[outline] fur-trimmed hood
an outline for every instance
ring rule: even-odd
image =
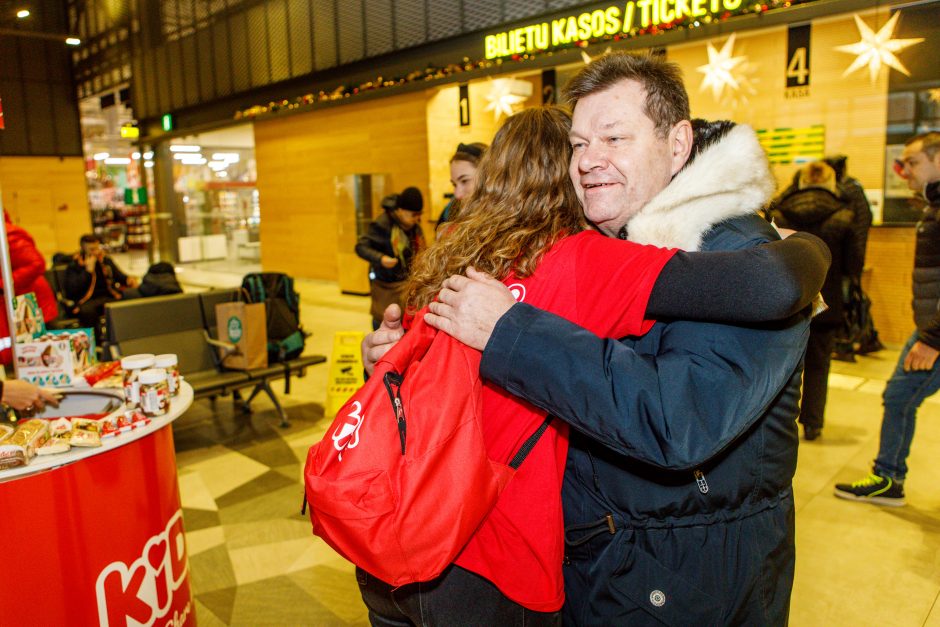
[[[693,124],[695,132],[693,153],[685,167],[674,177],[670,184],[652,199],[627,225],[628,239],[635,242],[692,251],[700,248],[704,235],[716,224],[731,218],[756,213],[768,204],[776,187],[766,155],[759,143],[755,132],[748,125],[737,125],[727,122],[706,122],[695,120]]]

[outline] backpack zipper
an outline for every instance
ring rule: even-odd
[[[390,371],[385,374],[383,378],[384,383],[394,410],[400,440],[401,454],[405,456],[406,444],[406,418],[400,396],[400,388],[404,378],[398,372]]]

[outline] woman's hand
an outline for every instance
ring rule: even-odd
[[[41,411],[47,403],[57,408],[60,397],[51,390],[38,387],[25,381],[12,379],[3,381],[2,401],[17,410]]]

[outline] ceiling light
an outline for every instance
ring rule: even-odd
[[[110,157],[105,159],[104,158],[104,163],[108,165],[128,165],[131,163],[131,159],[127,158],[122,158]]]
[[[208,167],[215,169],[226,169],[228,166],[228,162],[222,161],[213,160],[208,162]]]
[[[149,160],[144,162],[144,167],[147,168],[153,168],[154,166],[154,162]]]
[[[143,158],[147,160],[149,160],[153,159],[154,155],[155,154],[151,151],[146,151],[148,152],[143,153]]]
[[[135,160],[139,160],[141,157],[141,153],[139,152],[135,152],[132,154],[132,158]]]
[[[30,16],[30,11],[26,9],[20,9],[22,10],[18,10],[16,14],[17,18],[23,19]]]
[[[95,161],[101,161],[106,159],[110,157],[110,154],[107,152],[102,152],[98,153],[94,153],[93,158]]]
[[[78,38],[73,37],[69,37],[65,39],[65,43],[68,45],[73,46],[77,46],[81,44],[81,40]]]
[[[240,161],[240,155],[237,153],[215,153],[211,156],[213,160],[224,161],[228,162],[235,163]]]
[[[172,144],[170,147],[170,151],[176,153],[196,153],[200,152],[201,146],[176,144]]]
[[[186,155],[182,157],[181,162],[186,165],[203,165],[207,163],[206,159],[200,155]]]

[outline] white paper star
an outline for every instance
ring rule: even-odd
[[[710,87],[716,101],[720,100],[725,87],[735,91],[740,89],[740,78],[735,70],[743,63],[747,61],[747,56],[732,57],[735,38],[735,34],[732,34],[719,51],[709,41],[707,48],[709,63],[698,67],[697,71],[706,75],[700,86],[700,92]]]
[[[611,53],[612,50],[611,47],[607,47],[604,52],[599,55],[595,57],[591,57],[585,50],[581,49],[581,56],[583,61],[585,65],[589,65],[592,61],[600,58],[607,54]]]
[[[532,85],[526,81],[518,81],[513,78],[491,80],[491,90],[484,98],[490,102],[484,110],[494,112],[494,119],[498,121],[501,115],[512,116],[515,106],[526,101],[532,92]]]
[[[838,46],[833,49],[837,51],[858,55],[856,59],[843,73],[844,77],[867,65],[872,83],[876,82],[879,73],[883,64],[895,69],[907,76],[911,75],[894,53],[916,44],[923,42],[924,38],[900,39],[891,39],[901,12],[895,13],[876,34],[856,13],[854,17],[861,39],[855,44]]]

